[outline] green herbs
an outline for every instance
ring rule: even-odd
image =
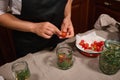
[[[120,46],[117,42],[117,45],[116,42],[112,41],[114,42],[110,41],[106,41],[105,46],[106,44],[105,48],[106,47],[104,51],[101,53],[99,60],[99,64],[100,70],[104,73],[109,75],[114,74],[120,69],[120,47],[118,46]]]
[[[111,74],[115,74],[120,68],[120,51],[108,50],[105,51],[104,50],[100,57],[99,64],[100,62],[100,68],[103,73],[110,75]]]
[[[59,69],[66,70],[72,67],[74,61],[73,60],[73,52],[71,48],[69,47],[59,47],[59,49],[58,47],[56,51],[57,57],[57,65]]]
[[[15,73],[16,75],[16,80],[27,80],[30,76],[30,71],[27,69],[23,70],[20,71]]]
[[[64,70],[68,69],[73,65],[72,54],[73,53],[68,54],[68,55],[64,53],[59,53],[58,56],[58,60],[57,64],[59,68]]]
[[[15,80],[28,80],[30,77],[30,71],[28,65],[26,61],[20,61],[13,63],[11,68],[13,72]]]

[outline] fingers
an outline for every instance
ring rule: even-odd
[[[66,24],[62,24],[61,29],[61,31],[54,25],[48,22],[44,22],[42,23],[38,23],[35,28],[37,29],[34,30],[36,34],[45,38],[48,39],[52,37],[52,35],[56,34],[59,38],[69,38],[73,36],[74,36],[73,26],[71,25]],[[63,35],[63,33],[64,33],[64,34]],[[61,35],[62,35],[62,36],[61,37]]]
[[[61,31],[63,32],[67,32],[67,29],[69,25],[68,23],[63,23],[61,27]]]
[[[45,30],[45,34],[49,36],[51,36],[55,33],[51,30],[47,30],[46,32]]]
[[[49,38],[51,38],[53,34],[55,34],[59,36],[60,34],[61,36],[61,31],[54,25],[48,22],[46,22],[46,24],[44,26],[45,30],[44,33],[44,37]]]
[[[60,35],[62,34],[60,30],[56,27],[55,32],[55,34],[59,36]]]
[[[63,23],[61,29],[62,32],[67,34],[65,35],[67,36],[62,37],[61,35],[60,38],[70,38],[74,36],[74,32],[73,25],[71,24],[65,23],[67,24]]]
[[[51,37],[51,36],[47,34],[43,34],[42,36],[47,39],[50,39]]]
[[[72,29],[70,30],[68,30],[68,35],[65,37],[69,38],[74,36],[74,30]]]
[[[50,26],[49,29],[52,33],[53,31],[53,34],[60,35],[61,35],[61,31],[54,25],[52,24],[48,25]]]

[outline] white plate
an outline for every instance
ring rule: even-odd
[[[91,33],[84,35],[78,35],[80,34],[76,35],[76,47],[82,51],[89,53],[101,53],[99,52],[98,52],[91,50],[88,49],[84,50],[85,49],[81,47],[83,46],[79,45],[79,44],[81,40],[83,40],[88,43],[90,44],[94,42],[95,41],[105,41],[105,39],[97,35],[96,32],[91,32]]]

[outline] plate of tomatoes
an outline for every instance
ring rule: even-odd
[[[101,52],[102,50],[103,52],[104,43],[105,39],[99,36],[94,32],[84,35],[78,35],[80,34],[76,35],[76,46],[81,52],[80,53],[89,57],[97,57]]]

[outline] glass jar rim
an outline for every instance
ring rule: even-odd
[[[25,61],[18,61],[14,63],[13,62],[11,69],[12,67],[13,72],[15,67],[20,65],[21,64],[25,64],[26,68],[25,66],[26,69],[28,67],[28,63]]]
[[[116,50],[120,50],[120,42],[116,40],[115,40],[107,39],[109,40],[105,40],[105,45],[104,46],[108,49]]]
[[[59,50],[65,48],[70,50],[71,52],[72,53],[73,53],[73,49],[70,47],[65,47],[67,46],[61,47],[61,46],[56,49],[56,54],[58,51]]]

